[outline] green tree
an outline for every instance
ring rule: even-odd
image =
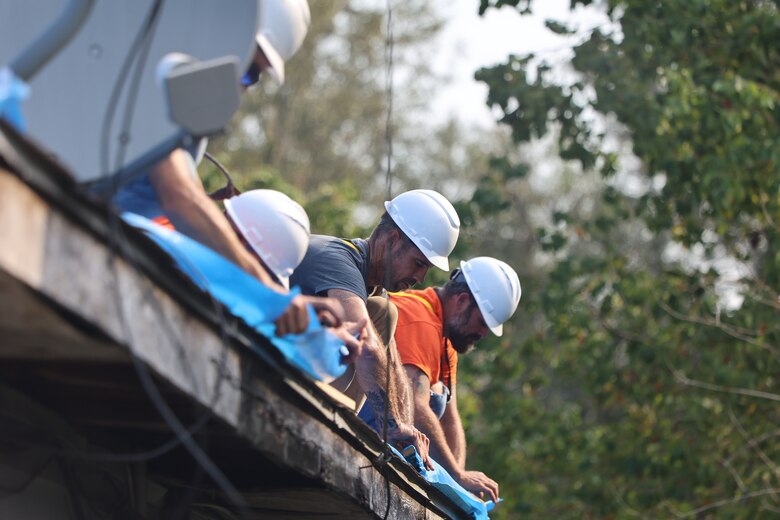
[[[355,236],[366,232],[352,216],[358,204],[375,205],[385,198],[386,116],[386,14],[384,4],[352,0],[312,3],[312,23],[302,49],[287,63],[285,84],[278,88],[268,77],[243,96],[241,109],[223,138],[212,143],[209,148],[234,174],[240,187],[247,189],[271,186],[286,192],[301,202],[310,214],[313,232]],[[404,150],[418,130],[411,122],[410,114],[420,106],[436,79],[426,61],[425,45],[435,37],[442,24],[440,16],[429,2],[416,0],[396,4],[393,31],[395,88],[393,104],[394,175],[404,176],[415,159]],[[414,77],[416,81],[400,82],[404,77]]]
[[[708,0],[683,2],[610,1],[593,4],[606,11],[614,24],[593,30],[574,50],[566,85],[555,81],[557,69],[539,56],[511,56],[505,64],[480,71],[476,76],[490,86],[489,103],[499,109],[517,144],[553,134],[560,158],[575,163],[584,176],[595,171],[601,180],[598,194],[582,196],[580,205],[554,206],[549,225],[538,232],[538,246],[553,260],[541,292],[530,295],[530,307],[543,313],[545,319],[528,341],[495,346],[491,376],[481,389],[483,415],[468,418],[481,434],[471,448],[494,468],[508,502],[498,516],[510,518],[519,513],[546,518],[712,517],[757,518],[780,512],[779,382],[780,366],[780,253],[776,247],[780,214],[779,146],[780,56],[775,43],[780,35],[780,16],[776,2]],[[510,5],[524,12],[533,8],[531,1],[481,0],[481,9]],[[561,23],[549,21],[548,28],[562,34],[573,32]],[[516,169],[517,160],[507,159],[503,169]],[[628,172],[631,158],[638,159],[639,167]],[[573,0],[572,8],[593,2]]]

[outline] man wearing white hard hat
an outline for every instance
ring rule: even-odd
[[[310,225],[308,215],[302,206],[281,192],[267,189],[255,189],[224,200],[226,217],[244,246],[280,284],[289,290],[289,276],[302,260],[307,250],[310,236]],[[351,364],[359,354],[362,344],[357,338],[363,337],[366,321],[338,324],[339,319],[328,310],[319,308],[320,321],[329,326],[329,331],[342,340],[350,353],[343,361]]]
[[[300,287],[304,294],[333,297],[342,303],[347,321],[371,318],[367,339],[352,372],[333,385],[357,400],[358,409],[364,396],[379,413],[382,424],[375,425],[377,431],[382,431],[386,417],[389,439],[399,444],[419,433],[413,426],[411,399],[405,375],[394,351],[385,347],[392,338],[395,316],[392,306],[381,305],[384,300],[372,300],[379,305],[367,306],[369,294],[376,288],[394,291],[406,289],[422,281],[431,265],[449,271],[447,259],[457,241],[460,224],[456,211],[446,198],[433,190],[413,190],[399,195],[385,204],[386,211],[368,239],[343,239],[319,235],[312,236],[306,256],[291,277],[291,283]],[[421,454],[427,464],[427,447],[422,445]],[[386,376],[388,362],[392,373],[389,382]],[[356,381],[348,388],[354,374]]]
[[[258,49],[253,63],[242,81],[243,85],[247,87],[257,81],[260,72],[267,72],[278,84],[283,84],[285,79],[285,62],[291,58],[300,48],[307,33],[311,20],[309,6],[306,0],[263,0],[261,4],[261,26],[256,36],[256,42]]]
[[[310,235],[310,225],[308,216],[302,206],[283,193],[267,189],[255,189],[225,200],[224,203],[226,216],[247,250],[255,254],[269,272],[275,277],[277,282],[289,290],[289,276],[302,260],[307,249]]]
[[[465,436],[457,406],[456,381],[458,355],[467,353],[489,331],[498,336],[503,335],[503,325],[515,312],[521,296],[521,287],[516,272],[506,263],[490,257],[477,257],[460,264],[460,268],[453,271],[449,281],[445,286],[389,294],[397,309],[398,321],[394,337],[400,358],[411,385],[415,426],[430,438],[430,455],[445,468],[456,481],[469,491],[494,501],[498,498],[498,484],[481,472],[467,470],[465,463]],[[361,411],[361,417],[371,424],[375,420],[373,410],[366,406]]]
[[[244,247],[229,223],[205,191],[196,170],[196,165],[205,150],[206,139],[202,139],[190,150],[178,149],[151,168],[148,174],[139,176],[121,189],[112,200],[121,211],[129,211],[158,221],[169,222],[179,231],[219,253],[236,264],[268,286],[280,291],[285,291],[254,256]],[[266,72],[281,83],[284,78],[284,61],[292,57],[302,44],[310,23],[309,7],[306,0],[262,0],[260,24],[255,40],[257,46],[253,62],[241,80],[242,87],[248,88],[257,82],[261,73]],[[340,310],[326,301],[314,301],[299,297],[294,300],[290,307],[277,323],[278,333],[303,332],[308,321],[305,303],[315,303],[340,317]]]

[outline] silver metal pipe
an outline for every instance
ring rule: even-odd
[[[10,66],[14,73],[23,80],[29,82],[36,73],[59,51],[63,48],[78,31],[90,12],[94,4],[94,0],[70,0],[62,14],[29,46],[12,62]]]

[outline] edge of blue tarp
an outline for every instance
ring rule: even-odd
[[[122,219],[133,227],[140,230],[162,248],[171,258],[177,268],[202,290],[208,293],[225,306],[231,314],[241,319],[248,325],[267,338],[285,357],[290,363],[300,368],[311,377],[323,381],[331,381],[345,372],[347,366],[342,363],[342,342],[320,325],[315,312],[311,306],[307,306],[310,318],[308,330],[301,334],[276,337],[274,322],[301,291],[295,287],[287,294],[281,294],[269,288],[231,262],[207,247],[174,230],[162,227],[140,215],[126,212],[121,215]]]
[[[491,511],[496,504],[492,501],[484,502],[468,491],[455,481],[447,471],[439,465],[436,461],[429,457],[434,466],[434,471],[426,471],[419,456],[412,445],[404,451],[411,449],[415,452],[404,457],[424,478],[438,488],[457,503],[464,509],[472,513],[472,518],[479,519],[488,518],[487,513]],[[376,416],[373,409],[369,403],[365,403],[357,416],[377,432],[377,426]]]
[[[414,446],[408,446],[402,453],[390,446],[397,455],[407,461],[424,479],[449,498],[463,510],[467,512],[473,520],[489,520],[488,513],[493,510],[496,504],[492,501],[483,501],[457,483],[449,473],[438,463],[430,457],[429,458],[433,466],[433,470],[428,470],[424,467],[421,457]]]
[[[25,121],[22,114],[21,107],[22,102],[29,96],[30,90],[29,85],[18,77],[8,66],[0,68],[0,116],[7,120],[20,132],[24,132],[26,127]]]

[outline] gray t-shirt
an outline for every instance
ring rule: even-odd
[[[366,280],[370,263],[368,244],[366,240],[360,239],[345,240],[333,237],[321,235],[312,235],[309,244],[305,257],[290,278],[290,287],[299,286],[304,294],[316,296],[326,296],[329,289],[341,289],[354,293],[367,302],[368,295],[366,284]]]

